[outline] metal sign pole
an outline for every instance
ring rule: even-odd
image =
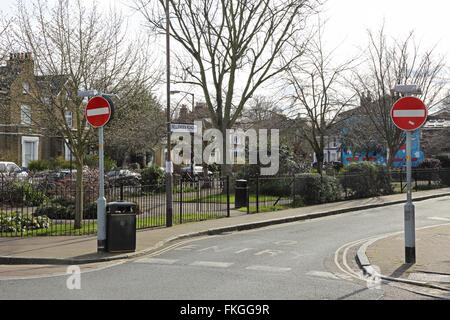
[[[167,108],[166,112],[167,120],[167,150],[166,173],[166,227],[171,227],[173,222],[172,223],[173,209],[172,199],[173,185],[173,177],[172,173],[173,169],[173,166],[171,158],[171,129],[170,106],[170,25],[169,4],[169,0],[166,0],[165,4],[166,8],[166,55],[167,97]]]
[[[98,251],[106,251],[106,200],[104,196],[104,159],[103,136],[103,127],[100,127],[99,130],[99,190],[99,197],[97,201],[97,224],[98,246]]]
[[[412,202],[411,187],[411,131],[406,131],[406,147],[407,169],[407,201],[404,207],[404,217],[405,239],[405,259],[406,263],[416,263],[415,246],[415,208]]]

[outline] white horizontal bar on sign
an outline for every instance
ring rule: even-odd
[[[98,115],[109,114],[109,108],[105,107],[104,108],[100,108],[92,109],[87,110],[87,116],[94,116]]]
[[[421,109],[416,109],[418,110],[394,110],[393,115],[395,117],[425,117],[425,110]]]

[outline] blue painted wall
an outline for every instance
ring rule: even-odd
[[[362,155],[357,152],[354,157],[351,152],[346,152],[346,149],[342,153],[342,163],[345,165],[353,162],[357,162],[368,161],[377,164],[387,165],[387,159],[385,155],[386,152],[376,154],[370,153],[369,155],[369,159],[365,159],[366,155]],[[411,136],[412,144],[411,143],[412,151],[411,149],[412,157],[412,167],[417,167],[420,161],[424,158],[424,154],[420,149],[420,129],[412,132]],[[397,153],[394,159],[393,166],[396,167],[406,166],[406,146],[404,145]]]

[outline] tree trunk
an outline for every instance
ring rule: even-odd
[[[392,151],[392,149],[393,148],[389,147],[387,149],[387,164],[388,170],[390,170],[393,164],[394,156],[395,156]]]
[[[77,171],[76,176],[77,177],[76,184],[76,197],[75,218],[75,223],[74,228],[77,229],[81,229],[82,227],[83,213],[84,202],[83,195],[84,197],[83,178],[83,163],[78,161],[76,161],[76,167]]]
[[[234,189],[234,185],[232,177],[232,164],[227,163],[227,152],[228,152],[226,144],[227,135],[226,134],[226,128],[221,130],[223,139],[222,146],[223,151],[221,169],[221,177],[225,179],[228,175],[230,178],[230,194]],[[224,183],[224,187],[222,191],[225,194],[227,191]]]
[[[317,164],[317,170],[320,175],[322,175],[322,170],[324,159],[323,151],[321,152],[316,152]]]

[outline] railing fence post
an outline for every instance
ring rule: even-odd
[[[230,176],[227,175],[226,183],[227,197],[227,217],[230,217]]]
[[[180,224],[182,224],[182,219],[183,203],[183,181],[181,178],[180,183]]]
[[[256,213],[259,213],[259,175],[257,175],[256,178]]]

